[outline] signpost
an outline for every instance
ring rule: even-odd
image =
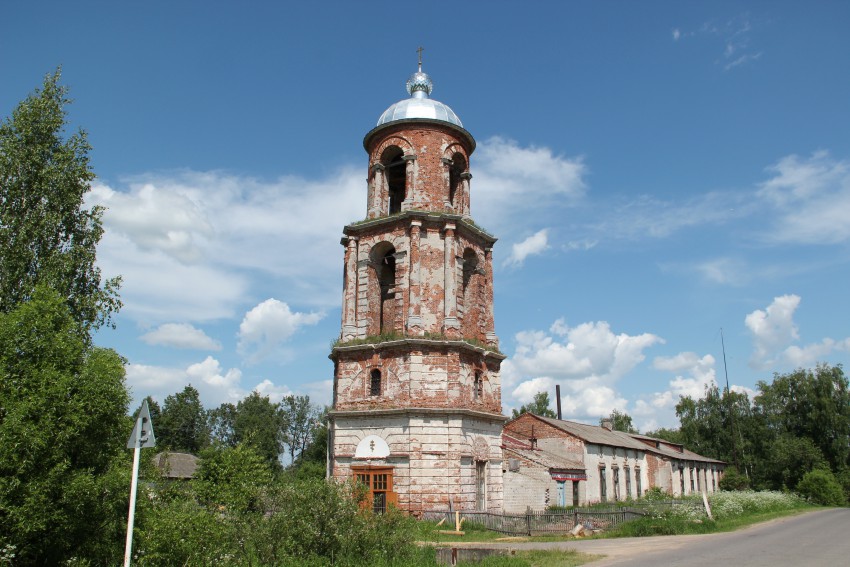
[[[145,399],[139,412],[132,432],[128,440],[127,447],[134,449],[134,455],[129,506],[128,523],[125,551],[124,567],[130,567],[135,509],[141,448],[155,447],[155,438],[149,409],[147,399]]]

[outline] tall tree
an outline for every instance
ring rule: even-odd
[[[281,413],[277,405],[272,403],[268,396],[263,396],[256,391],[253,392],[237,404],[233,425],[236,443],[245,444],[251,447],[260,455],[277,471],[280,467],[279,457],[283,451],[281,434],[282,424],[282,418]]]
[[[318,408],[312,405],[308,396],[297,396],[291,395],[284,398],[280,403],[280,408],[282,416],[282,426],[283,440],[289,452],[290,462],[295,462],[310,442],[319,416]]]
[[[235,424],[237,408],[233,403],[222,403],[219,407],[207,411],[208,426],[212,443],[224,447],[235,447],[237,443]]]
[[[841,366],[818,365],[814,370],[800,369],[784,375],[776,374],[771,384],[762,381],[758,383],[759,394],[754,399],[755,411],[763,422],[765,430],[763,438],[770,442],[787,435],[799,438],[808,438],[820,451],[834,472],[839,472],[850,465],[850,394],[847,379]]]
[[[638,433],[638,429],[634,428],[632,418],[627,413],[614,409],[607,419],[611,420],[613,430],[629,433]],[[600,421],[600,426],[602,423],[606,418],[602,418]]]
[[[158,444],[163,447],[178,451],[184,451],[195,454],[209,444],[209,431],[207,425],[206,413],[200,401],[199,392],[192,385],[187,385],[182,391],[166,397],[160,416],[159,425],[154,425]]]
[[[514,419],[524,413],[532,413],[540,416],[553,418],[557,417],[555,412],[549,408],[550,402],[548,393],[544,391],[545,392],[538,392],[534,397],[532,402],[526,405],[521,406],[518,410],[514,408],[513,412]]]
[[[84,199],[94,175],[90,168],[88,153],[90,149],[85,132],[80,130],[65,139],[67,88],[59,84],[59,70],[45,77],[42,88],[29,95],[0,126],[0,274],[0,312],[8,312],[30,298],[38,285],[43,284],[56,291],[67,303],[73,318],[80,323],[87,340],[89,331],[111,322],[111,316],[122,306],[117,293],[120,284],[120,277],[101,282],[100,270],[96,264],[96,247],[103,233],[101,222],[102,207],[84,208]]]
[[[123,360],[113,351],[90,346],[63,297],[44,286],[38,286],[29,299],[8,313],[0,313],[0,550],[9,544],[17,547],[15,565],[57,565],[74,556],[89,558],[93,564],[115,564],[120,557],[121,524],[126,507],[129,480],[114,467],[121,462],[131,423],[127,415],[129,399],[124,383]],[[118,557],[109,553],[119,549]]]

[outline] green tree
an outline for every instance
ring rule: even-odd
[[[290,471],[297,478],[307,479],[312,478],[324,478],[326,474],[328,443],[328,417],[329,407],[325,406],[317,418],[316,424],[311,433],[311,440],[290,467]]]
[[[63,296],[40,284],[28,299],[0,317],[0,501],[0,546],[11,544],[17,547],[16,565],[56,565],[74,556],[85,557],[97,563],[118,563],[124,516],[130,479],[120,471],[129,469],[124,449],[131,425],[127,414],[129,399],[124,383],[124,361],[112,350],[91,347]]]
[[[688,396],[682,397],[676,407],[676,413],[680,421],[679,433],[681,441],[687,448],[700,454],[742,466],[746,469],[750,464],[751,450],[749,438],[744,436],[743,432],[751,431],[752,411],[750,402],[746,393],[723,391],[715,385],[706,388],[704,397],[696,400]]]
[[[45,285],[56,291],[68,304],[72,317],[80,324],[83,336],[89,341],[89,331],[111,322],[111,316],[122,306],[117,293],[121,278],[114,278],[102,283],[100,271],[96,264],[96,247],[103,233],[101,222],[102,207],[84,208],[84,199],[94,175],[90,168],[88,154],[90,148],[85,132],[80,130],[65,139],[67,88],[59,85],[59,70],[45,77],[42,88],[29,95],[0,126],[0,312],[7,312],[31,298],[38,284]]]
[[[282,439],[289,452],[290,462],[294,463],[311,441],[318,417],[318,409],[310,403],[309,396],[297,396],[291,395],[285,397],[279,404],[282,422]]]
[[[800,438],[808,438],[818,447],[833,471],[839,472],[850,464],[850,390],[841,366],[818,365],[814,370],[799,369],[791,373],[782,375],[776,374],[771,384],[762,381],[758,383],[759,394],[754,399],[755,410],[764,424],[762,439],[771,444],[784,435]]]
[[[225,447],[233,447],[237,444],[235,428],[236,412],[237,410],[235,405],[230,403],[222,403],[219,407],[208,411],[207,414],[208,427],[212,443],[218,445]]]
[[[260,455],[277,471],[280,467],[279,457],[283,451],[281,430],[283,425],[281,413],[277,405],[272,403],[268,396],[263,396],[254,390],[253,392],[237,404],[233,427],[236,442],[250,446]]]
[[[550,403],[548,392],[538,392],[534,397],[531,403],[520,407],[519,410],[515,409],[513,411],[513,418],[518,417],[524,413],[532,413],[539,416],[554,418],[556,417],[556,413],[549,408]]]
[[[159,423],[154,423],[154,429],[158,445],[164,448],[196,454],[209,444],[209,433],[207,425],[206,413],[201,403],[198,390],[188,384],[182,391],[166,397],[159,419]]]
[[[644,435],[654,438],[668,441],[677,444],[682,444],[682,435],[678,429],[662,428],[645,432]]]
[[[613,430],[629,433],[638,433],[638,429],[634,428],[631,416],[614,408],[609,417],[600,419],[600,426],[605,419],[611,420]]]

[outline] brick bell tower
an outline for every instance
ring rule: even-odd
[[[362,143],[369,156],[366,219],[346,225],[341,243],[345,247],[342,330],[329,358],[334,362],[334,394],[330,422],[329,476],[342,480],[354,477],[367,485],[374,510],[383,511],[390,503],[415,514],[428,510],[502,510],[502,474],[501,429],[506,419],[501,413],[500,353],[494,329],[492,247],[497,239],[473,223],[470,214],[470,158],[476,142],[450,107],[430,98],[432,80],[422,71],[420,50],[419,70],[406,82],[410,97],[387,108]]]

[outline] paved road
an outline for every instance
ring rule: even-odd
[[[570,549],[593,554],[606,555],[603,559],[589,563],[590,567],[626,566],[631,567],[692,567],[705,566],[720,567],[829,566],[850,565],[850,508],[822,510],[779,519],[749,527],[735,532],[703,535],[675,536],[541,543],[510,543],[503,546],[519,550],[530,549]]]

